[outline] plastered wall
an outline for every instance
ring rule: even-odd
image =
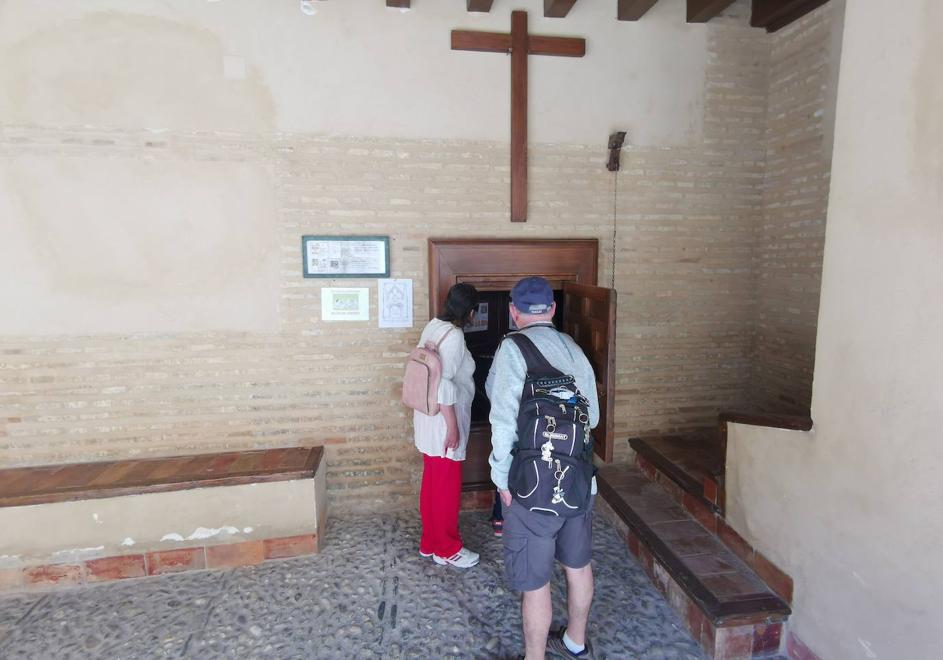
[[[543,18],[543,0],[497,3],[489,14],[467,12],[462,2],[425,1],[406,13],[369,0],[313,3],[318,12],[313,18],[300,14],[297,2],[261,0],[173,2],[97,0],[75,3],[10,0],[0,10],[0,90],[0,118],[14,124],[80,125],[240,132],[278,132],[426,139],[508,140],[509,134],[509,57],[496,53],[453,52],[449,49],[450,31],[455,28],[508,32],[511,9],[527,9],[531,33],[587,37],[585,58],[530,57],[531,135],[535,142],[602,144],[614,128],[630,129],[637,145],[696,144],[701,138],[707,29],[684,23],[684,0],[661,0],[642,24],[614,21],[614,9],[603,2],[579,3],[565,20]]]
[[[808,434],[733,425],[728,456],[728,517],[735,529],[795,579],[795,614],[791,622],[801,639],[823,658],[929,659],[939,657],[940,586],[943,582],[938,549],[943,546],[943,489],[938,473],[943,457],[940,428],[943,394],[939,377],[943,362],[943,211],[943,85],[941,81],[943,7],[931,0],[897,2],[892,13],[873,3],[847,3],[842,54],[812,407],[815,428]]]
[[[497,8],[489,18],[469,16],[460,4],[389,13],[377,2],[317,3],[319,13],[309,20],[291,3],[139,3],[134,7],[101,0],[73,6],[8,1],[0,7],[0,218],[4,232],[0,335],[0,465],[22,465],[297,444],[325,444],[331,506],[338,511],[411,505],[419,477],[410,424],[396,397],[402,362],[427,316],[427,238],[432,237],[598,237],[601,280],[619,291],[616,437],[709,425],[720,408],[749,402],[755,313],[754,228],[763,208],[770,37],[748,26],[749,3],[742,0],[709,25],[685,25],[681,0],[664,0],[639,24],[619,24],[603,6],[580,2],[566,21],[539,21],[540,3],[529,3],[534,32],[585,35],[589,44],[586,59],[532,64],[530,217],[524,226],[508,222],[507,64],[501,56],[449,52],[447,34],[452,27],[506,28],[509,8]],[[331,283],[301,278],[300,235],[313,233],[390,235],[393,276],[414,279],[416,326],[405,331],[376,328],[376,281],[343,281],[371,288],[371,322],[321,323],[320,287]],[[605,138],[614,127],[630,130],[619,176],[605,171]],[[629,447],[620,440],[615,456],[626,459]]]

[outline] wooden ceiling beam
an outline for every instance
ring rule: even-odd
[[[544,16],[550,18],[561,18],[566,17],[569,12],[575,4],[577,0],[544,0]]]
[[[409,9],[411,0],[386,0],[386,7],[405,9]]]
[[[791,23],[824,4],[829,0],[752,0],[751,26],[764,28],[769,32],[774,32]]]
[[[493,0],[466,0],[466,7],[468,12],[482,12],[486,13],[491,11]]]
[[[623,21],[637,21],[659,0],[618,0],[617,13],[617,19]]]
[[[687,23],[704,23],[715,17],[733,3],[733,0],[687,0]]]

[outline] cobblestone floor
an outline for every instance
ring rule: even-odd
[[[326,543],[320,555],[225,571],[183,574],[42,594],[20,594],[0,598],[0,659],[92,658],[123,659],[152,658],[502,658],[520,652],[522,645],[517,597],[503,586],[500,540],[493,537],[484,513],[463,513],[462,530],[467,546],[482,552],[481,565],[466,571],[437,565],[418,556],[419,519],[415,514],[355,517],[330,521]],[[589,629],[599,657],[637,659],[700,659],[704,656],[681,626],[680,620],[653,586],[608,523],[597,516],[595,531],[595,567],[597,587]],[[553,581],[556,621],[563,621],[563,575],[559,570]]]

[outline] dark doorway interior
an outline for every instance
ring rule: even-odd
[[[466,329],[465,336],[466,344],[476,363],[475,379],[476,393],[472,408],[472,423],[488,423],[490,407],[485,390],[485,383],[496,351],[503,337],[513,329],[509,311],[510,296],[508,291],[485,291],[481,293],[479,309],[483,305],[487,307],[488,324],[486,329],[471,328]],[[554,291],[557,308],[553,324],[559,329],[563,328],[564,307],[562,289]]]
[[[466,342],[476,361],[476,395],[472,410],[472,426],[463,469],[463,488],[467,490],[492,489],[488,459],[490,451],[489,403],[485,394],[485,381],[500,340],[511,329],[508,309],[510,288],[522,277],[535,275],[546,277],[555,291],[557,311],[554,321],[558,328],[571,335],[587,355],[597,376],[601,418],[595,434],[597,454],[604,460],[611,460],[613,443],[613,402],[610,393],[614,393],[615,292],[597,286],[598,241],[593,239],[533,240],[467,239],[429,239],[430,290],[429,295],[430,314],[435,315],[444,303],[448,288],[459,282],[473,283],[481,294],[481,302],[487,305],[488,323],[465,334]]]

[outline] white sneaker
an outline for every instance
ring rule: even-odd
[[[447,558],[434,555],[433,559],[437,564],[444,565],[449,564],[459,568],[469,568],[475,566],[479,561],[479,554],[469,550],[463,546],[457,553]]]

